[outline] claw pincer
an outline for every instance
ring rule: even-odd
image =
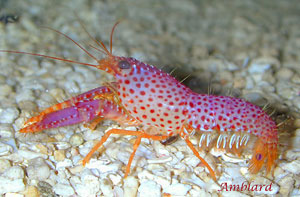
[[[40,131],[46,129],[56,128],[71,125],[80,123],[84,122],[88,122],[92,120],[98,115],[96,111],[99,111],[99,101],[95,100],[90,101],[75,103],[74,106],[69,107],[44,115],[41,121],[32,124],[20,130],[20,132],[24,133]]]

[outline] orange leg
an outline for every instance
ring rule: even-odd
[[[134,145],[133,146],[133,152],[132,152],[128,161],[128,165],[127,163],[125,174],[124,177],[125,179],[128,175],[130,171],[131,164],[133,160],[133,159],[138,147],[139,147],[142,137],[143,136],[138,136],[136,140],[135,141]]]
[[[85,124],[84,126],[90,129],[91,130],[95,130],[96,126],[103,120],[104,120],[104,118],[100,116],[98,117],[97,117],[90,122]]]
[[[211,175],[214,180],[215,182],[216,180],[216,178],[214,170],[210,167],[210,165],[203,159],[205,158],[202,158],[198,152],[188,138],[188,136],[185,132],[184,134],[184,131],[181,131],[180,135],[186,142],[188,146],[192,151],[197,158],[199,158],[202,163],[206,166],[209,171]]]
[[[87,161],[88,163],[90,159],[93,154],[99,147],[103,145],[103,144],[108,138],[111,134],[128,135],[137,136],[137,138],[135,142],[133,147],[133,151],[129,159],[126,169],[125,175],[124,177],[126,178],[130,171],[130,167],[135,154],[138,147],[140,143],[142,138],[146,138],[154,140],[163,140],[168,138],[168,136],[155,136],[149,135],[141,131],[130,131],[122,129],[112,129],[107,132],[106,132],[102,138],[92,149],[86,156],[82,161],[83,165],[86,165]]]

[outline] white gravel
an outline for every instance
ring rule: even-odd
[[[49,167],[46,163],[42,158],[39,157],[34,159],[29,160],[28,166],[26,170],[27,172],[28,177],[31,179],[40,180],[38,181],[46,180],[50,175],[50,171]]]
[[[160,197],[161,195],[161,186],[154,181],[144,181],[146,182],[142,182],[138,189],[139,193],[138,191],[138,196],[141,197]],[[127,196],[133,196],[129,194],[128,194]]]
[[[18,117],[19,113],[19,111],[15,108],[7,108],[5,109],[0,109],[0,123],[10,123],[10,124],[14,122],[14,120]]]
[[[108,121],[99,125],[95,131],[91,131],[82,125],[72,126],[26,135],[17,132],[26,120],[43,109],[78,94],[100,86],[104,82],[111,81],[113,77],[93,68],[25,55],[0,53],[0,195],[11,196],[37,196],[41,194],[46,196],[160,196],[167,194],[178,196],[235,196],[276,195],[280,196],[299,195],[300,177],[300,71],[299,67],[300,49],[299,4],[288,1],[274,0],[264,1],[260,4],[250,1],[231,0],[224,3],[217,1],[204,2],[188,0],[183,3],[179,0],[169,1],[151,1],[143,0],[128,2],[117,0],[112,2],[71,0],[63,1],[2,1],[0,16],[14,14],[20,15],[19,22],[5,24],[0,21],[0,49],[16,50],[51,55],[88,63],[95,63],[69,40],[54,32],[40,27],[45,26],[61,31],[84,45],[92,42],[79,23],[73,11],[77,13],[92,36],[108,44],[111,26],[120,19],[124,19],[114,34],[113,50],[114,54],[134,57],[170,71],[177,67],[173,74],[180,79],[192,74],[184,83],[196,91],[207,93],[208,86],[217,94],[240,96],[260,106],[270,103],[271,110],[276,109],[274,116],[278,124],[287,119],[287,125],[280,134],[280,154],[274,177],[264,175],[263,171],[255,175],[250,175],[247,168],[247,162],[252,150],[245,151],[242,157],[237,157],[214,150],[204,158],[211,163],[214,163],[221,173],[217,184],[213,181],[204,167],[198,164],[198,160],[187,147],[184,141],[179,139],[175,143],[165,146],[158,142],[143,141],[134,158],[129,178],[123,179],[126,165],[132,149],[132,137],[113,135],[107,141],[94,155],[89,163],[83,168],[81,161],[107,129],[118,127],[115,123]],[[219,191],[221,183],[238,184],[245,181],[258,184],[272,184],[272,191]],[[92,53],[98,58],[103,57],[91,48]],[[197,140],[195,135],[191,140],[196,146]],[[289,144],[289,150],[284,146]]]

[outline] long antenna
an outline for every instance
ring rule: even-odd
[[[75,63],[77,64],[91,66],[97,68],[97,65],[96,65],[85,63],[80,62],[66,59],[52,56],[50,56],[39,54],[24,52],[17,51],[5,50],[0,50],[0,52],[14,53],[19,54],[25,54],[35,56],[44,57],[50,59],[58,60],[66,62]]]
[[[49,27],[43,27],[41,28],[45,28],[53,31],[61,35],[62,35],[73,42],[75,44],[87,54],[92,58],[97,61],[99,60],[90,53],[83,47],[78,43],[71,38],[67,35],[57,30],[53,29]]]

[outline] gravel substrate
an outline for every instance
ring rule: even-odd
[[[278,164],[273,175],[265,175],[264,170],[256,175],[248,174],[247,163],[251,154],[251,149],[245,151],[241,158],[214,149],[208,154],[203,154],[206,160],[215,164],[221,173],[217,183],[212,180],[209,174],[181,139],[172,144],[165,146],[158,142],[143,140],[133,161],[130,176],[124,179],[124,171],[134,143],[133,137],[112,135],[84,168],[80,162],[107,129],[119,127],[113,122],[107,121],[97,127],[96,131],[92,131],[82,125],[78,125],[25,135],[18,132],[25,121],[43,109],[72,96],[100,86],[104,82],[111,81],[112,77],[93,68],[25,55],[0,53],[0,195],[11,196],[158,196],[170,194],[176,196],[244,196],[260,195],[293,196],[300,195],[300,22],[300,5],[297,0],[241,1],[237,0],[225,1],[173,1],[148,0],[124,1],[120,0],[108,1],[84,1],[80,0],[57,1],[0,1],[0,49],[16,50],[51,55],[88,63],[95,63],[69,40],[44,26],[58,30],[85,45],[93,43],[80,25],[78,16],[92,36],[108,44],[111,28],[116,21],[123,20],[114,33],[113,53],[120,56],[132,56],[140,60],[163,68],[167,71],[176,70],[172,73],[180,79],[190,76],[184,83],[196,91],[206,93],[209,89],[216,94],[239,96],[262,107],[268,104],[268,109],[280,127],[280,152]],[[271,185],[271,191],[220,191],[222,183],[237,185],[247,181],[253,185]],[[190,140],[196,145],[200,141],[196,134]],[[90,49],[99,58],[104,56]]]

